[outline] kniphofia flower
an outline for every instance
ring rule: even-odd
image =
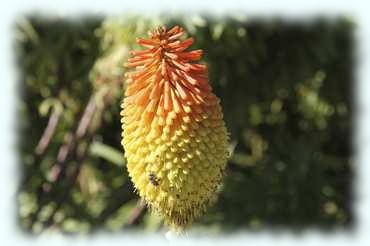
[[[193,38],[181,39],[184,33],[182,27],[176,26],[169,30],[165,27],[161,27],[149,33],[149,39],[138,38],[137,43],[147,49],[130,51],[133,57],[129,59],[126,66],[136,70],[125,73],[127,86],[121,112],[123,132],[123,143],[129,174],[140,196],[145,199],[149,207],[160,214],[168,225],[180,231],[190,225],[193,220],[201,215],[217,199],[217,191],[222,181],[223,172],[227,161],[227,152],[228,138],[219,99],[213,93],[208,81],[206,64],[195,63],[202,57],[202,50],[186,51],[193,42]]]

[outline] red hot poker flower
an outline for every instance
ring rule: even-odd
[[[227,154],[228,136],[218,98],[214,95],[208,82],[207,65],[196,63],[202,56],[202,50],[186,51],[193,42],[193,38],[180,39],[184,34],[184,30],[178,25],[169,30],[165,27],[161,27],[149,33],[149,39],[138,38],[137,43],[147,49],[131,51],[132,57],[125,66],[136,69],[126,73],[127,88],[122,108],[123,144],[127,161],[127,167],[131,178],[141,197],[145,199],[150,207],[164,217],[166,223],[176,229],[181,230],[190,225],[194,218],[199,217],[217,197],[216,191],[222,180],[222,174],[227,161]]]

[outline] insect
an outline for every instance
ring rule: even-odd
[[[154,172],[150,172],[149,175],[149,179],[150,183],[154,185],[154,186],[158,186],[159,184],[159,180],[156,176]]]
[[[159,185],[160,180],[153,171],[150,171],[148,177],[149,175],[149,180],[152,185],[157,186]],[[148,164],[151,165],[159,165],[162,160],[161,155],[157,153],[155,157],[157,162],[156,164]]]

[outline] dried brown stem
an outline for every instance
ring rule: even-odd
[[[139,219],[144,211],[145,211],[146,207],[146,202],[142,199],[140,199],[137,203],[136,207],[133,209],[132,210],[130,214],[126,225],[129,226],[130,226],[136,223]]]
[[[90,98],[77,125],[74,133],[66,133],[64,137],[64,143],[59,149],[56,162],[51,169],[48,181],[41,186],[39,204],[38,209],[32,214],[31,219],[30,228],[32,228],[34,224],[38,219],[38,216],[42,209],[48,202],[53,201],[58,205],[56,206],[43,224],[43,229],[45,229],[54,223],[54,215],[59,210],[63,203],[68,197],[70,190],[74,185],[80,172],[81,168],[87,157],[89,145],[96,127],[90,123],[94,120],[100,121],[104,110],[111,102],[112,96],[110,95],[114,92],[111,88],[102,94],[102,105],[97,105],[97,98],[98,93],[94,93]],[[58,122],[54,117],[52,121],[50,118],[48,128],[50,129],[45,129],[45,139],[42,141],[46,143],[46,147],[41,148],[43,154],[46,148],[50,142]],[[140,215],[145,208],[145,204],[138,206],[136,210],[133,211],[132,217],[129,221],[133,224],[140,216]],[[75,166],[71,169],[64,164],[70,160],[76,160]],[[62,177],[67,177],[62,189],[57,189],[58,184]],[[79,143],[83,138],[87,144],[82,152],[79,149],[80,144]],[[71,170],[71,172],[67,174],[66,172]],[[89,132],[87,130],[92,127]]]
[[[66,133],[64,139],[64,144],[60,147],[58,152],[57,161],[50,170],[50,174],[48,178],[50,183],[46,183],[42,186],[49,184],[49,188],[42,191],[45,193],[49,193],[55,195],[60,198],[64,198],[69,190],[75,182],[80,170],[81,166],[86,155],[85,151],[78,159],[77,165],[75,170],[61,195],[60,193],[56,194],[54,185],[50,184],[57,184],[60,179],[64,173],[66,168],[64,164],[67,160],[72,158],[70,153],[76,154],[76,139],[80,139],[86,135],[87,129],[91,123],[92,117],[97,108],[95,102],[94,94],[90,99],[78,124],[75,134]],[[49,200],[46,196],[43,195],[37,210],[33,214],[31,218],[30,228],[32,228],[33,224],[37,221],[38,215],[43,207],[47,204]],[[58,209],[63,199],[59,199],[60,201],[50,216],[48,220],[52,219],[55,213]]]
[[[41,155],[44,153],[48,146],[52,137],[53,137],[55,130],[59,122],[61,114],[61,112],[57,110],[53,110],[53,111],[49,119],[47,126],[44,131],[42,136],[35,150],[35,152],[37,155]]]
[[[89,101],[86,107],[83,115],[80,121],[76,132],[76,136],[77,138],[81,138],[84,137],[90,124],[94,114],[97,108],[96,101],[94,96],[92,96]]]

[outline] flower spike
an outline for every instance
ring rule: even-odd
[[[203,54],[202,50],[186,51],[193,42],[193,38],[181,39],[185,32],[183,28],[176,26],[169,30],[165,27],[160,27],[148,33],[150,38],[137,38],[137,43],[146,49],[131,51],[132,58],[124,65],[135,70],[125,73],[127,86],[121,112],[123,133],[122,135],[129,174],[140,196],[144,198],[151,209],[161,215],[169,226],[176,230],[183,230],[191,224],[194,219],[202,215],[206,210],[217,198],[217,191],[222,181],[223,174],[227,161],[227,155],[228,137],[219,100],[213,93],[208,81],[206,65],[196,63]]]

